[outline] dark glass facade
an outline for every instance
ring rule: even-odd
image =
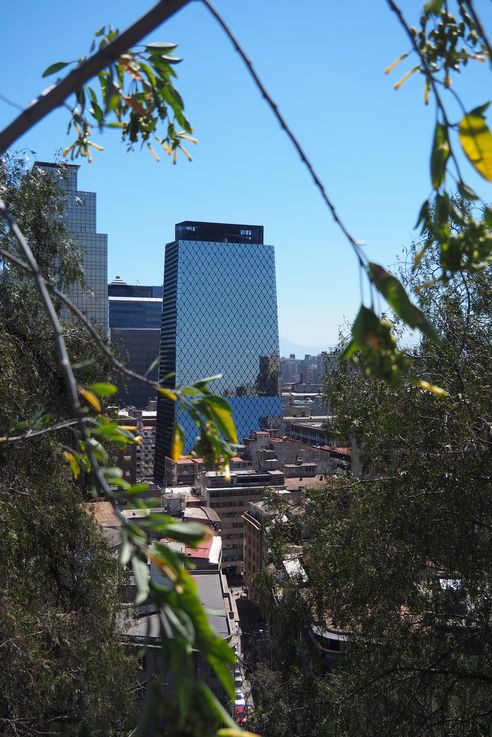
[[[207,376],[220,373],[223,378],[213,383],[213,390],[222,395],[231,403],[240,441],[250,433],[278,420],[281,415],[281,401],[279,397],[279,357],[274,248],[263,244],[263,228],[259,226],[206,223],[187,221],[176,226],[177,239],[166,246],[161,339],[161,376],[175,371],[171,386],[188,384]],[[175,404],[158,399],[155,474],[158,481],[164,477],[164,455],[169,455],[174,423]],[[191,450],[195,442],[197,428],[186,417],[180,419],[186,433],[186,451]]]
[[[162,307],[162,286],[129,285],[118,280],[108,285],[109,309],[109,319],[112,341],[117,345],[122,358],[128,367],[139,374],[146,374],[150,366],[160,354],[160,331]],[[126,378],[126,389],[120,392],[120,402],[128,406],[133,406],[142,409],[146,407],[149,400],[155,398],[155,392],[149,387],[139,382]],[[148,375],[149,380],[158,381],[158,369],[156,365]]]

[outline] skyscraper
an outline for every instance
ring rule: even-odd
[[[258,226],[186,221],[175,225],[175,240],[166,245],[165,253],[160,376],[173,372],[175,376],[165,384],[172,387],[191,383],[201,378],[220,373],[223,378],[213,383],[212,390],[222,395],[230,402],[240,441],[252,432],[266,426],[281,417],[281,401],[279,395],[279,353],[274,248],[263,243],[263,226]],[[155,468],[155,479],[160,482],[164,475],[165,456],[170,453],[176,406],[160,397],[158,403]],[[186,439],[185,451],[191,450],[195,442],[196,428],[186,415],[178,419],[185,429]]]
[[[106,334],[108,329],[107,264],[108,247],[106,234],[96,233],[96,194],[92,192],[79,191],[77,187],[78,165],[64,164],[60,165],[50,162],[35,162],[34,167],[53,175],[67,195],[65,215],[66,225],[77,241],[81,250],[82,262],[86,286],[74,285],[67,290],[67,295],[91,322],[102,327]],[[62,318],[71,318],[71,313],[63,308]],[[65,174],[60,177],[60,170]]]
[[[123,360],[129,368],[140,374],[144,375],[159,354],[162,305],[162,286],[129,285],[117,276],[108,286],[109,312],[109,323],[112,340],[122,348]],[[126,391],[120,392],[119,396],[122,403],[142,409],[146,407],[148,400],[156,396],[155,392],[143,383],[126,378]],[[149,380],[157,381],[158,369],[156,365],[148,375]]]

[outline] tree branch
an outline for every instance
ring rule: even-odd
[[[62,328],[52,301],[48,292],[47,286],[31,249],[13,217],[6,207],[2,199],[0,197],[0,216],[3,217],[26,259],[42,301],[44,308],[52,326],[56,347],[67,390],[69,403],[72,415],[76,418],[81,438],[84,442],[92,470],[99,486],[104,495],[112,504],[118,518],[126,525],[126,520],[119,506],[117,496],[110,487],[100,468],[87,435],[85,421],[79,399],[77,384],[64,340]]]
[[[365,268],[364,256],[357,241],[350,233],[340,218],[333,203],[329,197],[323,184],[297,138],[287,123],[281,112],[257,74],[252,63],[232,31],[218,12],[208,0],[201,0],[230,40],[246,67],[256,86],[265,100],[280,125],[296,150],[330,211],[334,220],[352,247],[361,267]]]
[[[451,128],[451,126],[446,109],[439,93],[436,82],[425,57],[420,49],[410,28],[405,19],[401,10],[393,0],[386,0],[388,5],[391,10],[397,17],[399,22],[409,39],[413,49],[418,56],[432,89],[436,102],[438,108],[442,114],[442,118],[447,128]],[[454,162],[459,180],[463,183],[463,179],[457,158],[449,141],[449,148],[450,156]]]
[[[55,109],[61,106],[69,96],[82,88],[87,82],[161,24],[192,0],[161,0],[158,4],[105,47],[83,62],[56,85],[50,88],[38,98],[27,108],[0,133],[0,153],[5,152],[14,142]]]
[[[485,32],[485,30],[475,10],[472,0],[464,0],[465,4],[467,7],[472,17],[478,32],[487,50],[489,58],[489,62],[492,66],[492,46]]]
[[[30,439],[47,433],[54,432],[58,430],[74,426],[78,423],[78,419],[71,419],[69,420],[60,422],[43,428],[38,430],[29,430],[24,433],[16,435],[0,437],[0,444],[7,444]]]
[[[65,305],[79,320],[100,349],[107,357],[119,372],[148,386],[158,392],[162,388],[159,384],[150,380],[127,367],[114,356],[97,331],[86,317],[71,300],[52,284],[42,277],[48,290],[58,297]],[[0,256],[21,268],[28,273],[32,275],[32,271],[28,264],[4,249],[0,249]]]

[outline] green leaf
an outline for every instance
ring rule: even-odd
[[[474,201],[479,199],[479,197],[470,186],[460,180],[458,183],[458,190],[461,196],[465,199],[470,201]]]
[[[227,725],[230,729],[237,730],[237,726],[232,718],[220,703],[208,687],[204,683],[200,682],[196,684],[197,694],[204,704],[212,713],[220,723]]]
[[[160,54],[167,51],[172,51],[177,48],[177,44],[160,42],[152,42],[151,44],[146,44],[145,48],[153,54],[157,52]]]
[[[122,566],[126,566],[131,558],[133,551],[133,546],[129,541],[127,532],[125,528],[121,528],[120,532],[122,544],[120,554],[120,561]]]
[[[226,439],[235,444],[238,442],[236,429],[232,415],[232,409],[228,402],[224,399],[215,395],[211,395],[204,398],[203,402],[207,404],[212,413],[217,425],[219,429]]]
[[[201,389],[206,388],[209,383],[213,381],[215,381],[221,379],[223,375],[221,374],[217,374],[199,380],[195,382],[194,382],[193,386],[199,389]]]
[[[140,482],[129,486],[125,492],[125,496],[134,496],[146,491],[150,488],[150,484],[145,482]]]
[[[148,597],[150,588],[149,585],[149,571],[146,563],[135,555],[132,557],[132,566],[138,591],[137,596],[135,600],[135,604],[138,605],[144,602]]]
[[[409,327],[418,329],[431,340],[437,343],[439,339],[433,328],[423,313],[410,300],[403,286],[395,276],[388,272],[381,266],[374,263],[369,263],[369,273],[376,287],[384,297],[393,310]]]
[[[470,162],[479,173],[488,181],[492,181],[492,135],[483,117],[477,114],[468,114],[462,118],[459,124],[459,138],[462,148]]]
[[[180,425],[176,424],[174,431],[172,444],[171,451],[171,456],[173,460],[178,460],[182,453],[184,447],[185,441],[185,437],[184,432]]]
[[[118,388],[114,384],[106,383],[97,383],[90,385],[90,389],[97,395],[101,397],[110,396],[118,392]]]
[[[429,204],[428,200],[425,200],[419,212],[418,218],[414,228],[418,228],[420,224],[422,224],[422,228],[421,232],[423,232],[428,225],[430,212]]]
[[[433,188],[437,190],[443,183],[445,178],[447,161],[450,155],[450,150],[447,127],[437,121],[435,129],[431,157],[431,177]]]
[[[42,77],[44,78],[50,76],[64,68],[72,62],[58,62],[51,65],[43,72]]]
[[[231,667],[235,662],[235,655],[225,641],[212,629],[199,597],[196,583],[185,569],[182,573],[181,583],[183,591],[180,597],[183,607],[192,620],[195,628],[197,648],[206,657],[216,673],[230,698],[234,698],[234,690],[231,672]]]
[[[443,0],[431,0],[425,4],[424,9],[426,13],[434,15],[440,15],[443,5]]]
[[[205,525],[198,523],[172,523],[166,526],[165,532],[167,536],[172,538],[177,541],[190,545],[192,547],[197,547],[205,538],[210,536],[210,529]]]
[[[484,208],[483,217],[485,222],[488,227],[488,228],[492,229],[492,209],[488,206]]]
[[[159,366],[160,362],[160,356],[157,356],[152,362],[149,366],[144,375],[146,377],[157,367]]]
[[[162,54],[159,58],[169,64],[176,64],[180,63],[183,59],[179,57],[174,57],[167,55]]]
[[[472,110],[471,110],[469,114],[478,116],[483,117],[485,116],[485,113],[491,104],[489,100],[488,102],[476,107]]]
[[[123,477],[123,472],[121,468],[117,467],[109,467],[103,469],[103,473],[107,479],[121,478],[120,479]]]

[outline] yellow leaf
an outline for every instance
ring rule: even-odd
[[[156,391],[172,401],[176,401],[177,397],[175,393],[168,389],[164,387],[161,387]]]
[[[408,55],[408,53],[403,53],[384,70],[384,74],[387,75],[391,73]]]
[[[64,451],[64,455],[70,465],[72,472],[74,478],[77,479],[80,474],[80,466],[77,460],[73,454],[69,451]]]
[[[96,412],[101,413],[101,406],[99,400],[94,392],[84,388],[79,387],[79,392],[84,398],[93,408]]]
[[[417,66],[407,72],[394,86],[394,90],[399,90],[404,83],[416,72],[421,68]]]
[[[460,121],[459,128],[459,139],[462,147],[466,155],[471,163],[480,174],[487,180],[492,182],[492,135],[483,117],[476,114],[468,114]]]
[[[185,438],[184,433],[182,429],[179,425],[176,425],[173,436],[173,439],[171,451],[171,456],[173,460],[178,460],[182,453],[184,446]]]
[[[255,733],[250,732],[242,730],[238,728],[237,729],[233,728],[222,728],[217,731],[218,737],[260,737]]]
[[[444,398],[449,396],[448,392],[442,388],[436,385],[430,383],[424,380],[416,380],[415,385],[419,388],[425,391],[429,391],[439,397]]]

